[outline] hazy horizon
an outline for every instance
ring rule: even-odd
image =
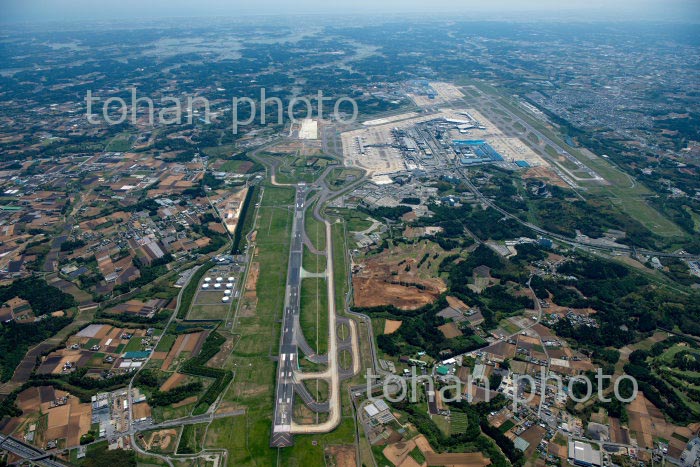
[[[589,21],[650,21],[680,21],[692,23],[700,22],[700,3],[693,0],[623,0],[611,5],[608,0],[571,0],[563,7],[558,0],[541,0],[526,2],[513,0],[471,1],[437,0],[430,2],[411,0],[385,0],[380,3],[369,0],[358,0],[351,2],[330,2],[319,0],[299,0],[293,4],[282,0],[239,0],[233,3],[222,0],[200,0],[196,4],[183,0],[154,0],[147,2],[140,0],[6,0],[1,21],[6,23],[58,21],[126,19],[151,19],[181,17],[243,16],[260,15],[306,15],[310,14],[331,15],[347,14],[392,15],[431,14],[436,16],[455,14],[466,17],[515,20],[575,19]]]

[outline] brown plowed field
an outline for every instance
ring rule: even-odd
[[[194,333],[179,335],[167,356],[163,362],[161,369],[166,372],[170,367],[175,359],[179,356],[181,352],[190,352],[191,356],[193,356],[198,353],[206,339],[207,333],[205,332],[198,332]]]
[[[392,334],[398,330],[402,324],[402,321],[390,320],[385,320],[384,330],[384,334],[388,334],[386,335]]]
[[[160,388],[160,391],[166,392],[175,387],[179,385],[181,381],[185,380],[185,375],[180,373],[174,373],[164,382]]]

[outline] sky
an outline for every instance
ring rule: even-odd
[[[700,1],[696,0],[0,0],[0,21],[8,22],[60,21],[64,20],[150,18],[311,14],[347,14],[351,13],[382,14],[386,13],[399,14],[433,13],[439,15],[459,14],[467,16],[515,19],[521,18],[531,20],[556,18],[590,20],[671,20],[699,23],[700,19]]]

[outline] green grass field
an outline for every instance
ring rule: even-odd
[[[328,400],[329,396],[329,385],[327,381],[323,380],[305,380],[304,383],[307,388],[313,397],[318,401],[324,401]]]
[[[499,430],[501,433],[505,433],[506,432],[515,426],[514,422],[512,420],[508,420],[502,424],[499,428]]]
[[[109,152],[125,152],[130,150],[133,145],[134,137],[127,133],[123,133],[114,137],[108,144],[105,150]]]
[[[202,443],[207,424],[202,422],[201,424],[187,425],[183,426],[183,429],[177,449],[177,454],[197,453],[203,448]]]
[[[227,157],[231,155],[236,153],[237,149],[236,144],[230,144],[226,145],[211,147],[202,148],[204,153],[211,157],[221,157],[225,156]]]
[[[305,231],[309,239],[316,249],[321,251],[325,249],[326,245],[325,232],[325,228],[324,224],[315,219],[312,214],[313,206],[310,206],[305,217]]]
[[[334,282],[335,293],[336,311],[338,315],[342,315],[345,309],[345,296],[348,290],[348,283],[347,283],[349,267],[347,255],[347,246],[344,227],[342,223],[334,223],[332,227]]]
[[[329,334],[328,323],[328,298],[326,280],[318,278],[307,278],[302,280],[301,290],[300,321],[302,331],[308,342],[319,354],[325,354],[328,350],[328,338]]]
[[[286,157],[278,167],[276,174],[276,181],[279,183],[293,183],[302,182],[313,183],[320,175],[329,164],[334,163],[333,159],[319,156],[305,156],[301,157]],[[309,165],[312,160],[317,160],[313,165]]]
[[[251,163],[247,161],[235,160],[228,160],[217,170],[224,172],[239,173],[243,173],[242,170],[243,166],[249,165]]]
[[[350,351],[346,350],[342,350],[339,354],[338,358],[339,360],[339,365],[341,369],[346,370],[350,369],[352,365],[352,355]]]
[[[177,338],[178,337],[172,334],[167,334],[162,336],[159,341],[156,347],[155,351],[160,352],[168,352],[172,347]]]
[[[458,434],[465,433],[468,427],[468,418],[466,414],[461,412],[455,412],[451,414],[451,434]]]
[[[345,220],[348,232],[359,232],[367,230],[372,226],[372,221],[368,219],[371,216],[358,211],[347,209],[333,209],[331,212],[340,216]]]
[[[333,190],[339,190],[361,177],[363,173],[361,170],[352,168],[337,168],[332,170],[327,179],[328,186]]]
[[[135,351],[141,351],[142,349],[142,345],[141,343],[143,338],[139,337],[132,337],[129,341],[124,349],[124,352]]]
[[[177,311],[177,319],[184,319],[187,315],[192,304],[192,302],[199,288],[199,284],[202,279],[209,269],[210,269],[215,265],[211,262],[208,262],[201,266],[193,275],[182,293],[180,305]]]
[[[187,316],[187,320],[223,320],[226,316],[232,304],[230,301],[228,304],[204,305],[193,305],[190,310]]]
[[[306,246],[304,246],[302,263],[305,270],[311,273],[321,273],[325,271],[326,267],[326,260],[325,256],[313,254]]]

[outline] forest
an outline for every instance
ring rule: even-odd
[[[28,278],[17,280],[10,285],[0,287],[0,303],[4,303],[15,297],[19,297],[29,302],[35,315],[39,316],[61,310],[67,310],[77,305],[74,298],[70,295],[46,283],[45,279],[34,277],[28,277]],[[36,293],[39,289],[43,293]]]

